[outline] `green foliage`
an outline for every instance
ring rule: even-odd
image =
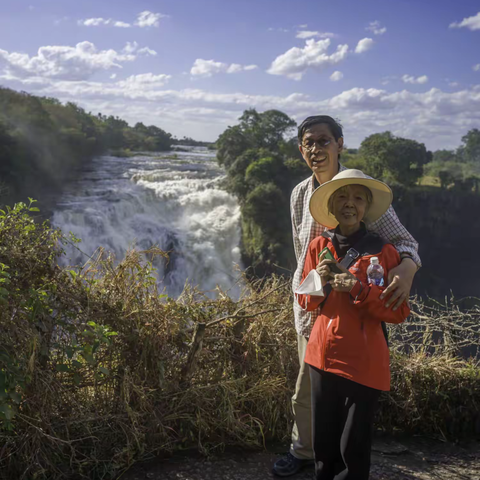
[[[480,130],[476,129],[471,129],[466,135],[462,137],[462,144],[459,148],[457,152],[457,156],[461,161],[469,163],[480,164]]]
[[[79,165],[95,156],[111,150],[133,150],[158,151],[171,149],[171,135],[157,127],[137,124],[133,129],[121,118],[99,114],[94,116],[72,102],[61,104],[58,100],[47,97],[41,98],[0,87],[0,178],[2,182],[0,186],[0,204],[9,203],[33,193],[38,197],[42,198],[46,192],[50,193],[61,187],[62,183],[71,176],[74,169]]]
[[[63,479],[67,478],[114,479],[138,460],[196,447],[202,453],[223,449],[226,445],[262,449],[266,441],[286,442],[291,434],[291,397],[298,371],[297,339],[293,324],[291,282],[277,276],[252,283],[245,282],[244,295],[237,303],[222,291],[214,301],[187,287],[179,301],[159,295],[151,264],[142,260],[140,252],[131,251],[118,263],[103,253],[76,270],[58,268],[56,259],[66,238],[59,232],[32,220],[32,202],[0,212],[0,331],[0,469],[5,478]],[[380,428],[458,439],[475,435],[475,422],[478,417],[480,378],[478,363],[454,357],[455,349],[469,345],[479,348],[479,308],[465,313],[450,307],[435,311],[413,301],[412,309],[418,322],[391,326],[392,360],[392,390],[381,397]],[[284,195],[275,184],[261,184],[247,195],[246,207],[256,206],[249,214],[259,222],[266,215],[275,215],[275,222],[283,221],[277,208]],[[192,341],[193,326],[204,323],[203,345]],[[248,222],[248,226],[259,227],[257,222]]]
[[[292,268],[295,261],[292,248],[289,203],[291,191],[298,182],[308,177],[311,172],[299,154],[296,138],[289,138],[293,133],[295,122],[282,112],[271,110],[261,113],[251,109],[245,111],[239,120],[240,124],[227,129],[216,142],[218,162],[227,169],[227,189],[238,197],[242,210],[242,251],[244,258],[259,276],[275,271],[278,265],[284,268]]]
[[[176,145],[191,146],[195,146],[206,147],[214,149],[214,145],[210,142],[206,142],[200,141],[195,140],[190,137],[185,136],[180,139],[179,139],[175,137],[172,138],[172,144]]]
[[[425,165],[425,173],[431,176],[435,176],[439,178],[442,188],[452,188],[461,190],[478,192],[480,188],[480,132],[477,128],[469,131],[466,135],[462,137],[462,144],[456,151],[446,150],[440,150],[433,153],[433,161]]]
[[[431,152],[427,152],[425,145],[413,140],[396,137],[389,132],[385,132],[371,135],[362,141],[359,151],[359,155],[363,160],[365,167],[365,172],[377,179],[382,179],[388,183],[401,184],[408,186],[414,185],[423,173],[423,166],[431,160],[432,156]]]

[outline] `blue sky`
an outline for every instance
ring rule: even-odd
[[[254,107],[261,111],[276,107],[299,121],[311,114],[330,114],[343,122],[347,146],[356,147],[368,134],[388,130],[396,134],[424,142],[431,149],[456,147],[469,128],[480,128],[480,5],[479,1],[387,0],[288,1],[284,0],[204,0],[126,1],[18,0],[1,3],[0,30],[0,85],[77,103],[89,111],[118,115],[132,123],[139,121],[157,125],[178,136],[185,135],[204,140],[214,140],[229,125],[233,125],[244,109]]]

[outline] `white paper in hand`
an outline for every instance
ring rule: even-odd
[[[301,294],[315,296],[324,296],[324,294],[320,275],[313,268],[295,292],[295,294]]]

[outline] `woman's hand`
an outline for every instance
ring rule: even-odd
[[[319,263],[316,268],[317,272],[321,278],[323,288],[326,285],[333,276],[333,275],[329,267],[329,265],[337,263],[333,260],[325,259],[326,252],[323,252],[319,258]]]
[[[337,274],[332,274],[333,279],[329,281],[330,285],[331,285],[333,290],[340,292],[344,292],[349,293],[356,284],[358,279],[344,267],[337,263],[337,265],[343,273]]]
[[[332,290],[343,292],[349,292],[357,282],[357,278],[344,267],[334,260],[325,259],[325,253],[319,257],[320,262],[315,269],[321,278],[323,287],[327,284],[332,285]],[[334,264],[344,273],[334,273],[329,266]]]

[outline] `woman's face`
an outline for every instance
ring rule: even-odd
[[[338,190],[333,194],[332,206],[333,210],[332,213],[340,224],[340,228],[343,226],[351,228],[355,226],[359,226],[365,215],[368,209],[368,193],[366,187],[359,185],[349,185]]]

